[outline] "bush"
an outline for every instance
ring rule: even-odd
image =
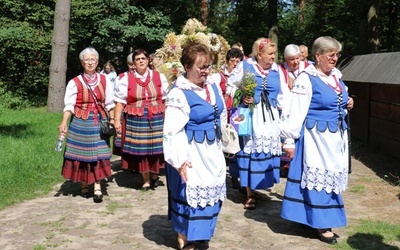
[[[0,85],[0,114],[5,112],[4,111],[4,110],[9,109],[16,110],[20,110],[29,106],[29,102],[20,97],[16,96],[12,93],[6,90],[2,87]]]

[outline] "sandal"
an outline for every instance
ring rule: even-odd
[[[193,250],[191,249],[196,250],[197,249],[195,245],[189,242],[187,243],[182,247],[184,248],[180,248],[183,250],[188,249]]]
[[[256,207],[256,200],[254,196],[248,196],[246,201],[244,205],[244,209],[250,210],[254,210]]]
[[[336,244],[337,242],[336,238],[337,238],[335,234],[329,229],[325,230],[318,230],[319,237],[320,241],[330,244]],[[330,236],[327,236],[328,235]]]

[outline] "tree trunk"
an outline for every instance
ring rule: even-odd
[[[207,26],[208,22],[208,0],[201,0],[201,16],[203,25]]]
[[[269,31],[269,35],[268,36],[271,40],[272,42],[276,44],[276,50],[275,61],[277,64],[279,55],[278,50],[278,28],[277,26],[273,26]]]
[[[305,7],[305,0],[300,0],[299,9],[299,15],[298,17],[300,22],[302,23],[304,20],[304,16],[303,12]]]
[[[395,37],[398,20],[400,8],[400,4],[398,2],[397,4],[394,2],[390,2],[389,5],[389,13],[388,30],[387,35],[388,33],[387,42],[387,47],[389,51],[395,51],[395,45],[396,37]]]
[[[49,112],[61,112],[64,107],[64,100],[66,81],[67,59],[68,50],[69,32],[70,11],[71,7],[71,0],[57,0],[55,8],[54,21],[54,32],[52,42],[52,50],[50,67],[49,71],[50,71],[48,91],[47,108]]]
[[[368,43],[370,51],[370,53],[378,53],[380,50],[380,43],[378,25],[379,17],[378,12],[379,14],[379,0],[373,0],[368,11],[368,17],[367,15],[368,21]]]

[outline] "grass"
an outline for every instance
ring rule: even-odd
[[[349,191],[352,192],[356,193],[360,193],[361,194],[365,192],[365,187],[364,185],[356,184],[358,185],[353,185],[350,189]]]
[[[58,133],[57,127],[61,121],[62,114],[48,113],[45,108],[31,108],[23,110],[3,110],[0,121],[0,150],[1,154],[0,167],[0,210],[8,206],[42,195],[47,194],[55,184],[61,182],[63,179],[61,175],[62,153],[55,152],[54,148]]]
[[[358,223],[354,225],[347,228],[349,235],[347,241],[340,241],[332,248],[343,250],[353,249],[374,250],[378,249],[381,250],[397,250],[400,248],[394,244],[397,240],[397,245],[400,240],[400,224],[392,224],[379,221],[363,220]]]

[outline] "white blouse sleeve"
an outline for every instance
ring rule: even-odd
[[[105,102],[105,107],[107,111],[108,111],[114,108],[115,107],[114,98],[114,83],[107,77],[106,78]],[[101,84],[100,81],[99,84]]]
[[[189,152],[188,139],[185,130],[185,126],[189,120],[190,107],[189,106],[183,91],[177,88],[173,88],[168,94],[166,100],[166,106],[164,122],[163,139],[163,148],[165,161],[172,165],[172,166],[176,168],[180,168],[185,161],[189,160]]]
[[[115,83],[116,85],[116,90],[114,94],[114,101],[119,103],[126,104],[128,88],[128,74],[126,73],[117,78]]]
[[[287,141],[284,143],[288,144],[292,144],[295,139],[299,138],[301,129],[309,108],[312,96],[312,86],[308,74],[302,74],[295,80],[295,86],[292,90],[292,95],[291,99],[288,104],[283,111],[282,116],[284,117],[280,123],[281,134]]]
[[[70,80],[67,85],[65,94],[64,99],[64,107],[63,112],[70,111],[73,115],[74,111],[74,107],[76,103],[78,89],[77,88],[74,80]]]
[[[280,91],[279,91],[277,99],[278,103],[278,108],[281,110],[285,109],[286,106],[290,104],[291,95],[291,91],[288,86],[288,85],[285,80],[284,73],[280,67],[279,66],[278,73],[279,71],[280,81]]]

